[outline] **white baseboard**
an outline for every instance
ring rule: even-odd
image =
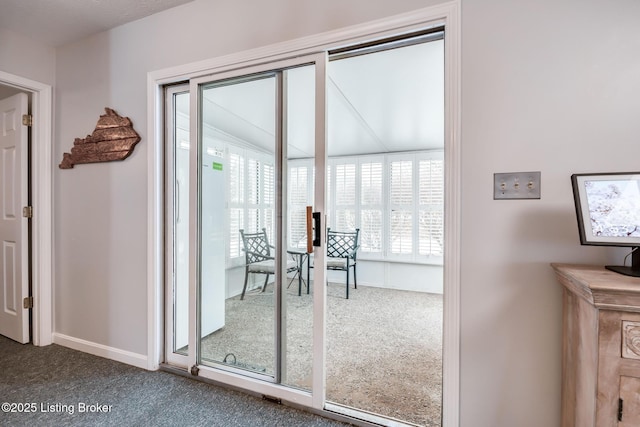
[[[147,370],[148,368],[148,359],[146,355],[139,354],[115,348],[69,336],[57,333],[53,333],[53,343],[69,348],[116,361],[127,364]]]

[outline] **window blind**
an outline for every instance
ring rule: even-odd
[[[362,251],[371,254],[381,254],[383,249],[383,184],[383,165],[382,161],[378,161],[372,162],[360,162],[360,243]]]

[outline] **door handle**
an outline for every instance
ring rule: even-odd
[[[312,232],[313,234],[312,217],[312,207],[307,205],[306,210],[306,234],[307,238],[306,239],[307,247],[306,249],[307,253],[311,253],[313,250],[313,239]]]
[[[318,247],[322,246],[321,245],[321,237],[322,233],[321,224],[321,213],[319,212],[313,212],[314,232],[313,246]]]

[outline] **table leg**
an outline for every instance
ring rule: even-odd
[[[298,262],[298,272],[299,290],[299,294],[297,295],[301,296],[302,276],[301,277],[302,272],[303,256],[304,255],[300,254],[298,256],[297,254]]]

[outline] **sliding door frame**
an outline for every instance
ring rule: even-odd
[[[164,347],[165,362],[177,366],[188,366],[188,356],[174,352],[176,324],[175,303],[177,296],[175,277],[176,278],[175,257],[176,220],[177,214],[175,204],[176,195],[175,190],[176,171],[175,164],[177,156],[176,126],[177,122],[176,117],[177,110],[175,103],[175,96],[184,93],[189,93],[189,84],[181,84],[165,88],[165,137],[166,145],[164,149],[165,163],[165,196],[166,200],[165,213],[166,222],[164,230],[166,243],[164,267],[165,272],[166,284],[164,291],[164,308],[165,312],[164,321],[165,334]],[[165,314],[170,311],[174,314],[171,317]]]
[[[285,143],[282,130],[283,126],[282,73],[287,69],[309,65],[327,64],[327,51],[303,56],[276,60],[192,78],[190,82],[190,133],[193,146],[190,152],[190,165],[189,206],[194,207],[190,212],[189,225],[189,321],[189,340],[188,367],[197,366],[199,376],[235,387],[248,389],[307,406],[312,406],[310,392],[296,390],[280,384],[282,367],[281,347],[275,343],[276,367],[272,381],[265,375],[247,372],[235,372],[232,368],[203,365],[200,360],[199,325],[200,309],[197,297],[199,290],[201,266],[200,261],[201,247],[199,238],[200,232],[200,216],[201,170],[199,157],[202,149],[203,140],[202,129],[202,88],[218,82],[232,81],[234,79],[273,73],[276,83],[276,120],[275,171],[276,175],[275,246],[277,250],[275,254],[275,283],[282,283],[286,273],[284,269],[286,250],[285,241],[282,236],[286,219],[286,199],[284,195],[285,181],[282,175],[286,173],[284,163]],[[325,77],[326,66],[320,66],[320,72],[316,71],[316,110],[326,112]],[[282,330],[281,287],[275,286],[275,336],[279,337]],[[323,151],[326,144],[326,132],[316,132],[316,146],[321,146]],[[321,283],[325,268],[317,268],[314,272],[316,283]],[[324,303],[321,292],[315,292],[314,297],[314,306]],[[320,124],[325,120],[325,115],[316,114],[315,125],[324,129]],[[324,324],[324,316],[314,318],[314,324]],[[324,158],[317,160],[317,167],[324,169]],[[324,364],[324,359],[318,360],[314,357],[315,365]],[[316,258],[321,251],[324,246],[315,249]],[[322,262],[318,257],[316,263]]]
[[[163,271],[164,225],[163,164],[163,86],[169,84],[261,64],[267,64],[311,54],[325,54],[330,50],[359,43],[364,40],[381,39],[437,27],[445,27],[445,233],[444,298],[443,377],[443,399],[442,426],[459,426],[460,357],[460,130],[460,6],[457,0],[444,4],[313,36],[177,67],[151,72],[147,75],[149,144],[148,153],[149,184],[148,199],[148,369],[158,369],[163,360],[163,297],[164,282]],[[281,400],[297,405],[302,405],[316,412],[335,417],[335,414],[324,411],[324,354],[314,363],[313,380],[314,395],[230,373],[223,374],[235,377],[237,386],[270,396],[276,391]],[[314,322],[314,347],[324,349],[324,331],[315,331],[317,327],[324,328],[324,322]],[[314,315],[324,320],[322,309],[323,305],[314,303]],[[243,387],[244,381],[252,381],[251,387]],[[324,126],[315,132],[327,132]],[[212,375],[211,380],[220,380],[218,376]],[[322,292],[317,292],[319,298],[323,298]],[[322,178],[317,175],[316,185]],[[316,203],[321,196],[316,193]]]

